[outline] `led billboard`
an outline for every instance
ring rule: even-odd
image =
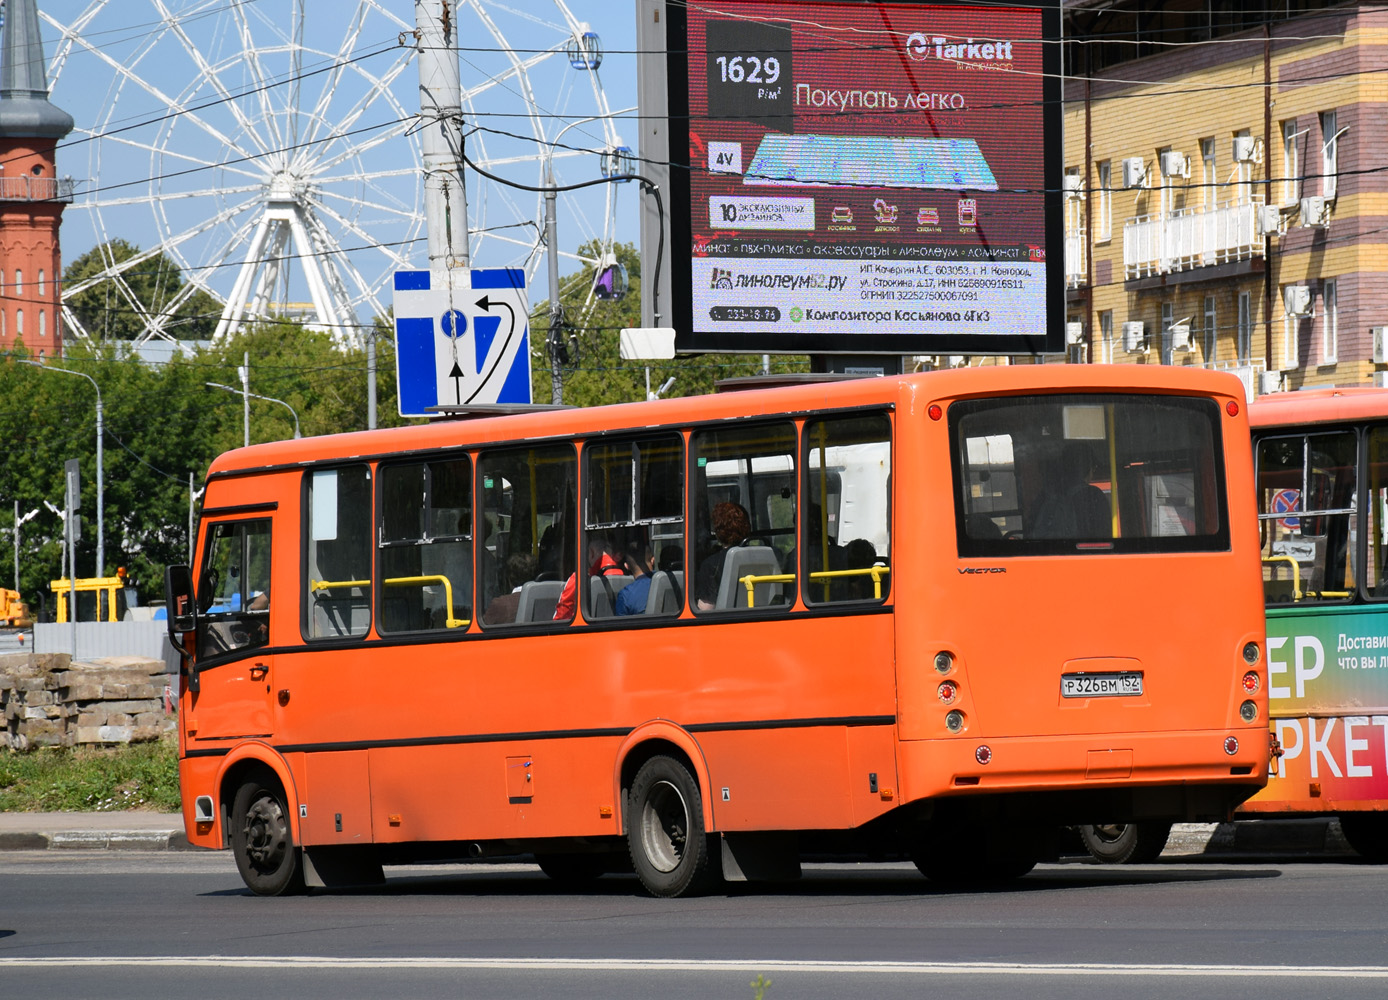
[[[893,2],[724,0],[712,5],[664,4],[670,163],[671,300],[678,350],[812,353],[1009,354],[1063,351],[1064,298],[1059,65],[1059,5],[1022,2],[999,5]]]

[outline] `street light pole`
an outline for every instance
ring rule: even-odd
[[[99,386],[91,376],[73,370],[57,368],[27,359],[26,363],[47,371],[74,375],[85,379],[92,384],[96,392],[96,420],[97,534],[96,577],[104,577],[104,460],[103,441],[104,437],[103,402]],[[72,560],[75,567],[75,553]]]
[[[17,593],[20,589],[19,564],[20,527],[40,512],[36,507],[21,518],[19,511],[19,500],[14,500],[14,578],[15,582],[14,588]]]
[[[244,388],[240,389],[217,383],[205,382],[206,386],[220,389],[245,396],[247,429],[245,435],[247,443],[249,443],[249,411],[248,407],[250,398],[277,403],[286,407],[290,412],[294,422],[294,432],[293,437],[297,439],[301,438],[298,415],[294,408],[284,400],[249,392]]]
[[[248,351],[243,354],[243,365],[238,368],[238,374],[242,385],[243,405],[243,416],[244,446],[248,447],[250,443],[249,428],[249,360]]]

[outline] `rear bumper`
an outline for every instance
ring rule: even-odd
[[[905,801],[1001,794],[1050,795],[1055,803],[1073,802],[1077,810],[1120,808],[1136,817],[1167,818],[1176,821],[1219,817],[1266,785],[1268,779],[1269,739],[1266,730],[1253,728],[1149,734],[1094,734],[1079,736],[989,738],[985,736],[902,742],[900,746],[900,781]],[[1225,740],[1232,735],[1239,743],[1234,753],[1226,753]]]

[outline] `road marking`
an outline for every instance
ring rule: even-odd
[[[1388,966],[1194,965],[1190,964],[1071,964],[959,962],[843,962],[779,960],[588,959],[578,958],[407,958],[368,958],[309,956],[258,957],[224,956],[122,956],[28,957],[0,956],[0,968],[105,967],[241,968],[254,969],[474,969],[523,971],[680,972],[730,972],[864,974],[1185,977],[1259,977],[1388,979]]]

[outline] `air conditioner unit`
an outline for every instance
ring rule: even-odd
[[[1189,323],[1173,324],[1169,329],[1171,341],[1171,350],[1176,351],[1190,351],[1194,349],[1194,345],[1191,335],[1191,329]]]
[[[1251,136],[1235,136],[1233,140],[1233,157],[1236,162],[1245,163],[1256,163],[1261,162],[1262,145],[1261,141]]]
[[[1328,221],[1328,207],[1326,199],[1322,196],[1309,196],[1301,199],[1299,204],[1300,220],[1300,225],[1304,227],[1324,227]]]
[[[1128,189],[1141,188],[1146,187],[1147,182],[1146,169],[1143,159],[1140,157],[1124,158],[1122,164],[1123,188]]]
[[[1280,235],[1284,232],[1282,212],[1278,206],[1269,206],[1265,205],[1259,207],[1258,219],[1259,223],[1259,230],[1262,235]]]
[[[959,355],[948,356],[948,366],[952,368],[968,367],[968,356]]]
[[[1388,363],[1388,327],[1371,327],[1372,347],[1372,359],[1374,363],[1379,364]]]
[[[1169,151],[1161,153],[1160,160],[1161,173],[1166,177],[1179,177],[1188,178],[1190,174],[1190,159],[1180,152]]]
[[[1268,394],[1277,392],[1281,390],[1282,374],[1276,371],[1263,371],[1258,373],[1258,390],[1260,395]]]
[[[1142,352],[1146,350],[1144,327],[1143,321],[1123,322],[1122,327],[1122,334],[1124,350],[1131,353]]]
[[[1077,173],[1065,173],[1063,180],[1063,189],[1066,197],[1073,199],[1083,199],[1083,178]]]
[[[1082,322],[1067,322],[1065,326],[1066,336],[1066,343],[1069,345],[1077,345],[1082,343],[1084,339],[1084,328]]]
[[[1305,285],[1288,285],[1283,288],[1284,310],[1289,316],[1298,317],[1309,317],[1312,311],[1310,286]]]

